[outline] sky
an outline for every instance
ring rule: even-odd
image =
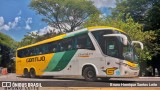
[[[28,32],[33,32],[40,31],[41,36],[42,35],[48,31],[51,27],[46,24],[45,22],[41,21],[41,20],[43,16],[41,16],[37,14],[33,10],[29,8],[29,3],[32,1],[30,0],[0,0],[0,32],[10,36],[12,38],[17,41],[21,41],[25,34],[26,36]],[[111,11],[107,8],[110,7],[114,8],[115,6],[115,0],[90,0],[93,1],[95,6],[101,11],[104,16],[110,15]]]

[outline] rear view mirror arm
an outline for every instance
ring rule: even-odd
[[[126,35],[122,34],[107,34],[102,36],[107,37],[118,37],[116,36],[123,38],[123,44],[126,45],[127,45],[127,43],[128,39],[127,39]]]

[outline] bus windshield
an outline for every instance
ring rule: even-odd
[[[108,56],[114,57],[117,58],[124,60],[126,60],[136,63],[138,63],[138,57],[133,46],[131,45],[131,41],[128,35],[125,34],[116,30],[112,30],[106,29],[108,30],[103,30],[93,31],[92,33],[95,38],[97,41],[103,53],[104,54]],[[122,41],[123,41],[121,37],[105,37],[102,35],[106,35],[107,34],[123,34],[127,36],[128,40],[128,41],[127,45],[124,45]]]
[[[128,45],[123,45],[122,49],[123,47],[122,53],[124,60],[130,60],[128,61],[138,62],[138,55],[136,53],[135,49],[131,44],[131,43],[126,44]]]

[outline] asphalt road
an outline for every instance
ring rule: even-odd
[[[39,82],[41,83],[43,87],[49,87],[47,88],[53,87],[75,87],[73,88],[81,87],[98,88],[103,88],[110,87],[108,88],[121,87],[119,88],[124,87],[134,87],[135,84],[141,84],[137,86],[140,87],[150,87],[148,88],[152,87],[157,88],[157,85],[160,89],[160,77],[144,77],[128,78],[112,78],[109,80],[101,80],[99,79],[98,81],[94,82],[89,82],[85,81],[82,77],[54,77],[46,78],[42,77],[31,79],[33,78],[24,78],[20,76],[18,76],[15,74],[9,74],[7,75],[0,75],[0,81],[6,82],[10,81],[14,82],[18,81],[23,82],[30,82],[39,83]],[[69,88],[67,89],[64,90],[70,90]],[[135,87],[137,87],[136,85]],[[73,90],[72,88],[71,90]],[[79,90],[78,88],[77,90]]]

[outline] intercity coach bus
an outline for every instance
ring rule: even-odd
[[[139,43],[142,49],[143,49],[143,45],[141,42],[137,41],[131,41],[129,36],[123,31],[119,29],[111,27],[105,26],[93,26],[95,27],[90,27],[75,31],[70,33],[64,34],[48,39],[38,42],[34,44],[28,45],[17,49],[16,58],[16,74],[21,75],[25,77],[29,77],[33,78],[37,76],[72,76],[70,75],[77,76],[81,76],[81,75],[88,81],[94,81],[98,79],[96,78],[111,77],[133,77],[138,76],[140,68],[139,69],[138,61],[138,57],[134,47],[133,48],[133,43]]]

